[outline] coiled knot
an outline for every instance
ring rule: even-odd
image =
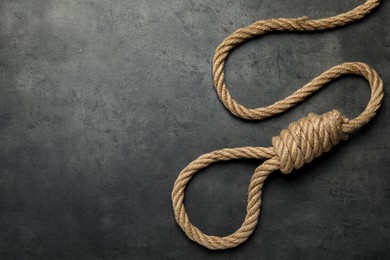
[[[306,163],[310,162],[315,158],[321,156],[324,152],[328,152],[334,146],[342,140],[346,140],[348,138],[348,134],[342,131],[342,124],[346,122],[347,119],[337,110],[332,110],[332,111],[319,115],[310,112],[307,117],[303,117],[299,121],[291,123],[288,128],[281,131],[280,135],[272,138],[272,144],[275,150],[275,152],[280,161],[280,171],[285,174],[289,174],[294,169],[299,169]]]

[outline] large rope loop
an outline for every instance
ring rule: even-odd
[[[383,83],[377,72],[366,64],[359,62],[349,62],[334,67],[321,74],[286,98],[266,107],[250,109],[238,103],[231,97],[224,80],[224,67],[225,61],[231,50],[244,41],[271,31],[310,31],[330,29],[342,26],[362,18],[372,11],[381,2],[378,0],[368,0],[363,4],[348,12],[333,17],[315,20],[310,20],[306,17],[294,19],[281,18],[258,21],[246,27],[239,29],[229,36],[218,46],[213,62],[213,69],[214,85],[220,99],[224,105],[231,113],[240,118],[250,120],[261,120],[284,112],[303,100],[331,81],[347,74],[353,74],[364,77],[368,81],[371,91],[371,96],[367,106],[363,112],[355,118],[348,119],[335,109],[320,116],[312,113],[296,122],[292,123],[277,136],[272,138],[272,147],[248,147],[224,149],[205,154],[192,162],[181,171],[174,185],[172,196],[173,207],[176,221],[190,239],[210,249],[223,249],[235,247],[247,240],[256,227],[260,213],[262,187],[268,175],[277,169],[286,174],[290,173],[294,169],[298,169],[315,158],[330,150],[333,146],[346,139],[352,132],[366,124],[374,117],[381,105],[383,97]],[[185,209],[184,202],[185,189],[188,183],[196,173],[215,162],[244,158],[249,158],[265,160],[261,165],[257,167],[251,179],[248,190],[248,200],[246,216],[243,223],[239,229],[229,236],[222,237],[206,235],[191,223]]]
[[[196,173],[214,163],[218,161],[223,161],[247,158],[252,158],[264,160],[275,156],[274,149],[261,147],[244,147],[240,148],[218,150],[201,156],[192,162],[185,168],[180,173],[174,185],[174,189],[172,193],[172,199],[174,207],[175,217],[177,222],[190,239],[197,242],[210,249],[222,249],[234,247],[245,241],[253,231],[257,224],[260,211],[261,200],[260,199],[262,186],[267,176],[273,171],[279,169],[279,162],[276,158],[268,160],[263,164],[258,167],[252,177],[248,191],[248,198],[247,213],[243,224],[237,231],[230,235],[225,237],[210,236],[205,234],[191,223],[188,216],[183,202],[184,198],[186,185]]]

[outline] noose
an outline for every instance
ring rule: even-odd
[[[344,75],[353,74],[363,77],[368,81],[371,91],[371,96],[367,106],[363,112],[355,118],[349,119],[336,110],[320,115],[312,113],[296,122],[292,123],[277,136],[272,138],[272,147],[249,147],[222,149],[205,154],[196,159],[181,171],[174,185],[172,196],[173,207],[176,221],[190,239],[210,249],[223,249],[235,247],[247,240],[256,227],[260,213],[261,197],[262,188],[265,180],[274,171],[279,170],[286,175],[294,169],[298,169],[315,158],[328,151],[342,140],[346,140],[350,134],[367,123],[373,118],[380,107],[383,96],[383,83],[377,72],[366,64],[358,62],[345,63],[334,67],[321,74],[286,98],[266,107],[250,109],[236,102],[231,96],[226,86],[224,78],[224,69],[225,61],[231,51],[238,45],[254,37],[263,35],[272,31],[312,31],[325,30],[343,26],[360,19],[364,17],[380,4],[380,0],[367,0],[365,3],[348,12],[332,17],[315,20],[310,20],[306,17],[291,19],[284,18],[261,20],[250,25],[239,29],[226,38],[217,48],[213,61],[213,76],[215,88],[222,103],[231,113],[240,118],[250,120],[261,120],[286,111],[309,96],[328,83]],[[224,237],[213,236],[205,234],[191,223],[186,212],[184,204],[184,194],[186,186],[193,176],[199,171],[215,162],[244,158],[266,160],[256,168],[250,182],[248,190],[248,201],[245,220],[239,229],[232,234]]]

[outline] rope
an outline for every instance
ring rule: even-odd
[[[258,21],[246,27],[239,29],[226,38],[217,48],[213,61],[213,72],[214,86],[221,101],[230,112],[240,118],[250,120],[261,120],[286,111],[309,96],[328,83],[344,75],[353,74],[363,77],[368,81],[371,91],[371,97],[365,110],[356,118],[348,119],[335,109],[320,116],[312,113],[296,122],[292,123],[277,136],[272,138],[272,147],[253,147],[231,148],[214,151],[200,156],[181,171],[174,185],[172,196],[173,207],[176,221],[190,239],[210,249],[223,249],[235,247],[247,240],[256,227],[260,213],[262,187],[268,175],[274,171],[279,170],[286,175],[294,169],[298,169],[315,158],[328,151],[342,140],[346,140],[350,134],[367,123],[373,118],[380,107],[383,96],[383,83],[377,72],[366,64],[358,62],[345,63],[334,67],[321,74],[286,98],[266,107],[250,109],[236,102],[231,96],[226,86],[224,78],[224,67],[226,59],[231,51],[238,45],[254,37],[263,35],[272,31],[310,31],[325,30],[343,26],[364,17],[380,4],[380,0],[367,0],[365,3],[348,12],[332,17],[315,20],[310,20],[306,17],[294,19],[279,18]],[[250,182],[248,190],[248,200],[246,217],[240,228],[229,236],[222,237],[207,235],[191,224],[184,206],[184,193],[187,184],[196,173],[215,162],[246,158],[265,160],[261,165],[256,168]]]

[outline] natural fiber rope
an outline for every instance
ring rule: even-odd
[[[210,249],[223,249],[235,247],[244,242],[254,230],[257,224],[260,210],[262,186],[269,174],[277,169],[288,175],[293,169],[298,169],[323,153],[328,151],[339,142],[346,139],[350,133],[369,122],[375,115],[381,104],[383,96],[383,83],[377,72],[367,65],[359,62],[346,63],[333,67],[308,83],[288,97],[269,106],[255,109],[250,109],[238,103],[231,97],[224,80],[224,67],[225,61],[230,52],[238,45],[256,36],[263,35],[271,31],[311,31],[331,29],[342,26],[362,18],[379,5],[380,0],[368,0],[363,4],[348,12],[333,17],[315,20],[309,20],[305,18],[289,19],[283,18],[258,21],[246,27],[239,29],[225,39],[217,48],[213,62],[213,68],[214,84],[220,100],[231,113],[240,118],[251,120],[260,120],[284,112],[306,98],[331,81],[347,74],[353,74],[364,77],[369,83],[371,90],[371,97],[366,108],[360,115],[353,119],[348,119],[336,110],[320,115],[311,113],[297,122],[292,123],[277,136],[272,138],[272,147],[248,147],[224,149],[202,155],[183,169],[176,180],[172,194],[172,198],[175,217],[177,222],[190,239]],[[243,158],[267,160],[256,168],[249,184],[247,212],[244,222],[238,230],[229,236],[223,237],[206,235],[191,223],[186,212],[184,204],[184,194],[187,183],[197,172],[215,162]]]

